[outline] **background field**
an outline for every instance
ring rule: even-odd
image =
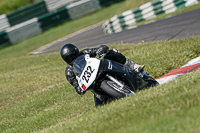
[[[20,8],[29,4],[33,2],[37,2],[42,0],[0,0],[0,15],[3,14],[5,14]]]
[[[90,25],[106,19],[131,7],[130,1],[126,1],[112,6],[94,14],[85,17],[72,22],[66,23],[56,28],[54,28],[40,35],[29,39],[17,44],[0,50],[0,132],[53,132],[121,132],[184,132],[200,132],[199,124],[200,122],[200,96],[199,98],[200,89],[199,74],[200,70],[189,74],[169,83],[142,91],[133,96],[116,101],[97,109],[94,106],[93,97],[92,93],[88,92],[82,97],[76,94],[72,86],[66,81],[64,73],[66,65],[62,60],[59,53],[48,54],[44,55],[28,55],[27,53],[54,40]],[[125,56],[139,64],[146,64],[146,70],[155,78],[159,77],[175,68],[179,68],[193,58],[200,56],[200,37],[178,40],[158,42],[124,45],[126,44],[110,45],[110,48],[118,48]],[[140,3],[134,5],[137,7]]]

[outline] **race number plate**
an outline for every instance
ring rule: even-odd
[[[99,68],[100,60],[99,60],[95,58],[90,58],[89,55],[86,55],[85,58],[86,62],[87,62],[85,67],[80,77],[79,79],[78,77],[79,86],[83,89],[81,90],[86,91],[94,81],[95,79]]]

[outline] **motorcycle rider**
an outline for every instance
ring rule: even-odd
[[[89,54],[91,58],[92,57],[99,57],[103,54],[105,54],[104,59],[107,59],[115,61],[128,66],[135,70],[137,72],[143,71],[144,66],[136,64],[130,60],[120,53],[120,51],[116,49],[109,50],[109,47],[105,45],[102,45],[96,48],[91,48],[83,49],[83,50],[79,52],[79,49],[73,44],[69,43],[67,44],[66,44],[61,48],[60,53],[62,58],[67,64],[67,66],[65,72],[66,78],[70,84],[74,87],[76,91],[79,95],[83,95],[85,92],[82,91],[78,84],[75,73],[73,71],[73,64],[76,58],[80,56],[85,54]],[[105,98],[106,97],[94,93],[94,99],[96,108],[97,107],[107,102],[109,102],[109,99]]]

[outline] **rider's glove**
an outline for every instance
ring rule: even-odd
[[[101,45],[97,50],[96,52],[96,56],[100,58],[103,54],[107,52],[109,48],[107,48],[109,47],[105,45]]]

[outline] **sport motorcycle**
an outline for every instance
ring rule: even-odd
[[[158,82],[154,79],[146,72],[142,72],[138,73],[134,70],[127,66],[111,60],[105,59],[92,58],[87,53],[86,55],[82,55],[77,58],[73,64],[73,69],[75,74],[78,81],[78,83],[83,92],[90,90],[95,93],[104,96],[108,98],[117,99],[132,95],[136,93],[138,91],[148,87],[152,87],[158,85]]]

